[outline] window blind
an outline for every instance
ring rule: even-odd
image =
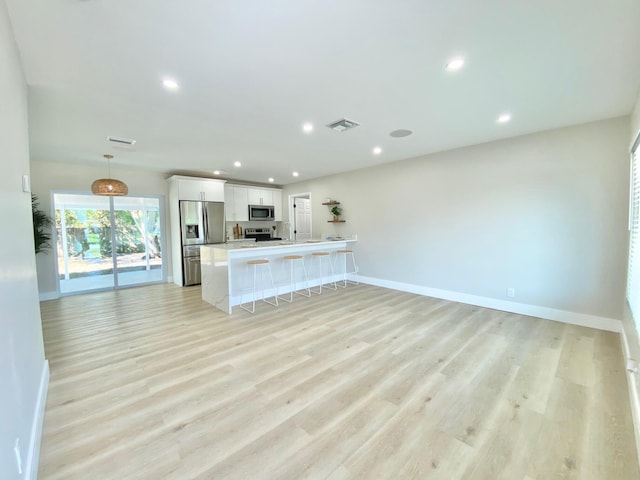
[[[640,330],[640,164],[640,153],[639,152],[640,134],[633,145],[631,156],[630,189],[629,224],[630,237],[629,246],[629,257],[627,287],[627,299],[637,328]]]

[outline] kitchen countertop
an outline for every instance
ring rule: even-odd
[[[203,245],[203,248],[214,248],[228,251],[243,250],[257,250],[261,251],[269,249],[274,249],[290,247],[294,246],[298,247],[308,245],[308,246],[331,245],[340,242],[354,242],[358,240],[354,236],[350,237],[336,237],[331,239],[298,241],[298,242],[282,240],[269,241],[253,242],[252,239],[248,239],[246,244],[236,241],[232,243],[209,245]]]

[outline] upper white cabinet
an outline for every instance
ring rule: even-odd
[[[226,184],[225,187],[225,217],[226,221],[248,221],[248,188],[243,186]]]
[[[273,190],[274,217],[275,221],[283,221],[282,202],[282,190]]]
[[[273,205],[273,189],[255,188],[249,187],[248,192],[250,205]]]
[[[214,179],[206,179],[190,177],[174,176],[169,179],[177,186],[178,196],[178,200],[208,201],[221,202],[225,201],[224,185],[226,181]]]
[[[227,184],[225,187],[225,216],[227,221],[248,221],[248,205],[273,205],[275,212],[275,221],[282,221],[282,191],[279,189],[274,189],[246,186]]]

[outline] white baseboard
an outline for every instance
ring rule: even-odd
[[[42,301],[53,300],[59,298],[59,296],[57,292],[53,291],[54,292],[43,292],[39,293],[39,300]]]
[[[585,314],[514,302],[444,290],[399,282],[390,281],[371,277],[360,276],[360,281],[363,283],[447,300],[494,309],[518,314],[531,316],[565,323],[619,333],[623,330],[621,320]]]
[[[636,451],[639,464],[640,462],[640,399],[638,393],[638,383],[637,378],[638,374],[627,370],[628,391],[632,414],[636,444]],[[631,357],[628,335],[627,337],[624,327],[620,334],[624,357],[625,364]]]
[[[34,412],[29,447],[25,469],[24,480],[37,480],[42,430],[49,380],[49,364],[45,359],[43,367],[36,405]]]

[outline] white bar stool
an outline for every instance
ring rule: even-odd
[[[294,293],[307,297],[311,297],[311,291],[309,287],[309,282],[306,269],[302,255],[287,255],[283,257],[284,261],[289,263],[290,277],[290,286],[289,299],[279,296],[280,299],[289,303],[292,303]],[[297,290],[297,282],[295,281],[294,270],[294,264],[299,263],[302,267],[302,272],[304,280],[305,288],[301,290]]]
[[[339,255],[344,255],[344,269],[343,278],[341,287],[346,288],[348,282],[354,285],[359,285],[358,268],[356,264],[354,254],[352,250],[345,249],[343,250],[336,250],[336,263]],[[350,257],[353,269],[352,271],[347,271],[347,257]],[[351,274],[355,275],[356,281],[347,280],[347,274]]]
[[[278,302],[277,293],[273,279],[271,269],[269,264],[269,260],[263,259],[257,259],[255,260],[250,260],[246,262],[248,268],[253,267],[253,277],[252,302],[252,308],[250,309],[243,304],[244,288],[241,294],[240,307],[251,313],[255,313],[256,295],[257,267],[266,267],[266,270],[269,276],[272,290],[276,292],[273,302],[268,300],[264,293],[264,286],[265,282],[264,275],[264,268],[262,268],[260,276],[260,282],[262,297],[262,301],[278,308]]]
[[[332,279],[335,275],[332,263],[330,257],[330,252],[314,252],[311,254],[313,259],[315,256],[318,260],[318,270],[319,274],[320,282],[318,290],[311,289],[311,292],[318,294],[322,294],[322,288],[325,283],[324,280],[325,277],[323,271],[323,259],[327,257],[328,262],[328,267],[331,274]],[[335,281],[331,281],[326,283],[326,288],[333,290],[337,290],[337,285]],[[329,286],[332,282],[333,286]]]

